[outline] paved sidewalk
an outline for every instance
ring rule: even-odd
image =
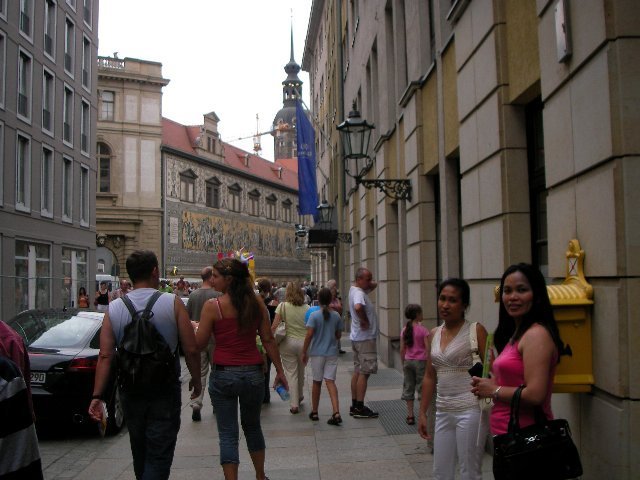
[[[406,405],[400,399],[403,377],[398,371],[380,365],[379,373],[370,377],[366,403],[381,413],[379,419],[354,419],[348,415],[350,403],[350,379],[353,366],[351,353],[347,348],[347,353],[340,356],[337,381],[343,424],[337,427],[325,423],[333,411],[324,384],[319,407],[320,422],[311,422],[308,417],[310,410],[310,368],[307,368],[307,380],[305,396],[300,415],[290,415],[288,402],[282,402],[276,393],[272,393],[272,402],[263,408],[262,423],[267,445],[266,458],[266,472],[271,480],[400,479],[432,479],[432,456],[426,442],[417,435],[417,427],[405,425]],[[187,381],[183,385],[183,400],[182,421],[171,474],[171,479],[208,480],[224,479],[219,459],[217,431],[209,399],[206,393],[201,422],[192,422],[188,398]],[[80,474],[67,477],[91,480],[110,478],[117,479],[134,479],[128,442],[127,432],[105,444],[104,450],[97,454]],[[255,478],[242,431],[240,441],[240,479],[251,479]],[[492,479],[490,455],[485,455],[483,479]]]

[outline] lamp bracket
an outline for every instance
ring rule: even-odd
[[[408,179],[366,179],[356,178],[356,185],[361,185],[367,189],[377,188],[388,197],[397,200],[406,200],[411,201],[411,196],[412,190],[411,181]]]

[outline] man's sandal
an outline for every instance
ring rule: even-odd
[[[335,412],[327,422],[329,425],[333,425],[337,426],[341,424],[342,423],[342,419],[340,414],[339,412]]]
[[[406,419],[407,426],[408,425],[415,425],[415,420],[414,416],[408,416]]]
[[[318,412],[313,412],[313,411],[309,413],[309,419],[313,421],[319,421],[319,419]]]

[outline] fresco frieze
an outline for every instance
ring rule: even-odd
[[[283,228],[252,223],[247,223],[244,219],[240,220],[224,218],[185,211],[182,211],[182,249],[198,252],[212,253],[233,251],[242,248],[260,255],[284,257],[295,255],[295,246],[294,235],[290,228]]]

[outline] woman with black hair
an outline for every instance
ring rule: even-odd
[[[429,330],[422,325],[423,318],[423,314],[421,306],[416,304],[409,304],[405,309],[405,318],[408,320],[401,333],[400,353],[404,376],[402,398],[407,404],[407,414],[406,423],[409,425],[415,425],[414,408],[414,402],[416,389],[420,394],[422,386],[422,380],[424,376],[429,349]]]
[[[470,301],[470,288],[466,280],[451,278],[443,281],[439,286],[437,303],[439,317],[444,323],[432,330],[430,337],[430,350],[422,386],[418,432],[425,439],[429,438],[427,414],[433,394],[436,393],[436,406],[434,444],[433,478],[437,480],[454,480],[456,463],[459,464],[461,480],[482,480],[482,459],[486,434],[486,423],[481,421],[481,411],[477,400],[469,389],[469,369],[474,363],[473,350],[471,339],[475,337],[481,360],[485,358],[486,330],[481,324],[469,322],[465,317]]]
[[[521,395],[520,418],[520,426],[524,427],[534,423],[534,407],[540,407],[548,420],[553,418],[550,403],[554,376],[560,353],[563,347],[551,306],[544,277],[538,269],[531,265],[522,263],[508,267],[502,277],[500,284],[499,324],[495,332],[494,342],[499,354],[493,363],[491,378],[472,377],[472,393],[481,398],[493,398],[494,404],[491,413],[491,431],[493,435],[507,433],[511,399],[518,386],[525,385]]]
[[[260,416],[264,393],[263,359],[256,345],[256,332],[259,337],[276,370],[274,386],[281,383],[288,388],[277,347],[271,331],[268,310],[254,291],[247,265],[234,258],[224,258],[213,265],[212,280],[214,289],[223,293],[218,297],[207,301],[202,310],[196,337],[198,348],[205,348],[212,333],[216,339],[209,384],[209,390],[216,413],[220,450],[220,460],[226,480],[236,480],[238,476],[239,455],[238,450],[239,429],[238,420],[238,403],[240,407],[241,422],[249,452],[258,480],[264,480],[265,442],[260,422]]]

